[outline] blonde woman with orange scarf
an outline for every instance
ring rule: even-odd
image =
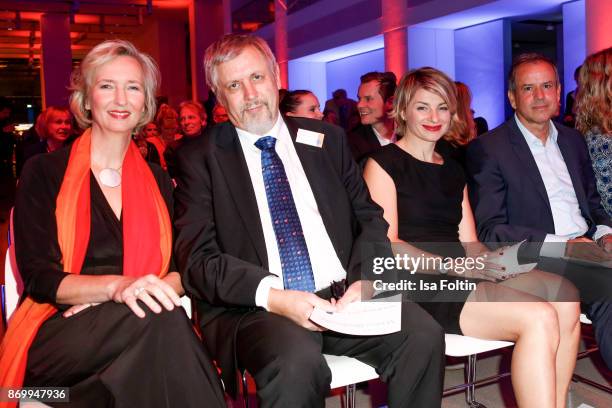
[[[99,44],[86,57],[72,79],[71,109],[85,132],[72,146],[33,158],[24,168],[15,204],[14,223],[16,258],[25,288],[24,299],[12,317],[0,350],[0,387],[47,386],[70,387],[69,406],[106,407],[225,407],[218,376],[179,303],[183,289],[172,260],[172,230],[171,226],[172,188],[169,177],[159,167],[145,163],[130,137],[133,131],[151,120],[155,110],[155,95],[159,73],[152,59],[127,42],[115,40]],[[16,406],[15,402],[0,402],[0,406]]]

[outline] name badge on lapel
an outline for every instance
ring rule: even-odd
[[[302,129],[298,129],[296,140],[296,142],[316,147],[321,148],[323,144],[324,134],[308,130]]]

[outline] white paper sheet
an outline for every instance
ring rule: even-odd
[[[390,334],[401,330],[401,295],[396,295],[385,299],[384,301],[380,300],[364,302],[354,302],[350,304],[341,312],[329,313],[317,308],[314,309],[310,317],[311,321],[330,330],[351,335],[361,335],[365,336]]]

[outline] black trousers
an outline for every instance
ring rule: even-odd
[[[324,407],[324,401],[329,389],[331,374],[322,354],[343,355],[354,357],[376,368],[382,380],[388,384],[388,403],[390,407],[440,408],[441,404],[444,364],[444,332],[429,314],[414,303],[402,303],[402,328],[400,332],[387,335],[366,337],[345,335],[333,332],[312,332],[297,325],[285,317],[264,311],[253,312],[242,320],[237,333],[237,352],[238,364],[247,370],[255,378],[258,398],[262,407]]]
[[[226,407],[220,381],[214,368],[183,309],[179,308],[157,314],[151,312],[144,304],[140,305],[146,312],[146,317],[140,320],[126,305],[107,302],[87,309],[67,319],[58,313],[43,323],[29,350],[24,386],[55,386],[70,387],[70,403],[47,403],[52,406],[78,408],[115,407],[119,408],[152,407],[166,408],[175,407],[179,408]]]

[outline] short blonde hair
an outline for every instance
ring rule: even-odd
[[[35,126],[35,130],[39,137],[44,140],[48,139],[49,135],[48,130],[48,126],[51,119],[54,114],[59,113],[67,113],[72,121],[69,108],[66,107],[50,106],[44,110],[40,113],[36,120]]]
[[[97,70],[102,66],[120,56],[126,56],[134,58],[140,64],[143,74],[143,83],[145,98],[145,110],[137,125],[136,130],[152,120],[156,111],[156,101],[155,97],[160,80],[159,70],[154,60],[148,55],[139,51],[132,43],[122,40],[108,40],[97,45],[88,53],[79,66],[72,72],[70,88],[72,92],[70,99],[70,107],[80,127],[84,129],[90,127],[92,123],[91,111],[85,107],[89,102],[90,93]]]
[[[612,46],[589,56],[585,61],[580,70],[579,79],[579,85],[574,108],[576,115],[576,126],[583,134],[597,127],[604,134],[612,134]]]
[[[401,136],[404,136],[408,128],[404,113],[413,99],[416,93],[420,89],[424,89],[437,95],[444,100],[448,107],[451,114],[451,124],[449,130],[444,138],[452,142],[457,142],[458,136],[465,127],[462,120],[457,116],[457,105],[456,88],[454,82],[444,73],[434,68],[428,67],[423,67],[409,72],[403,76],[396,90],[394,98],[393,108],[390,115],[395,120],[396,126],[396,133]]]
[[[248,34],[229,34],[224,36],[209,46],[206,50],[204,58],[204,65],[207,85],[217,94],[220,85],[218,81],[217,67],[221,64],[230,60],[238,56],[242,51],[248,47],[253,47],[264,56],[271,72],[276,77],[279,71],[275,57],[265,40],[259,37]]]

